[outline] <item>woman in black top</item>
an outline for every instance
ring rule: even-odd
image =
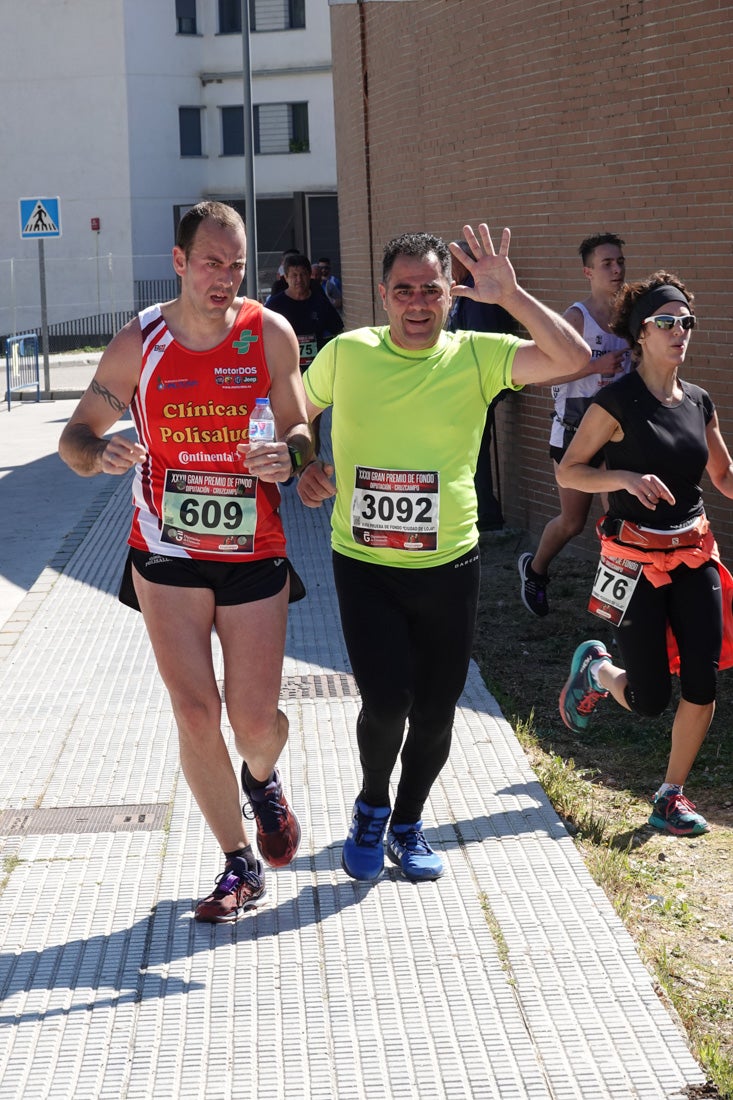
[[[659,271],[642,282],[626,285],[620,292],[611,328],[629,341],[637,369],[597,394],[558,469],[558,482],[563,487],[608,495],[608,514],[601,527],[602,552],[589,609],[612,625],[625,668],[614,665],[602,641],[585,641],[574,652],[570,676],[560,695],[560,714],[568,727],[582,733],[599,699],[611,694],[620,705],[642,715],[657,715],[665,709],[671,694],[670,666],[679,671],[681,696],[672,725],[671,748],[665,780],[655,795],[650,824],[681,836],[707,832],[707,823],[683,793],[683,787],[712,721],[723,631],[721,584],[717,548],[705,516],[700,482],[704,469],[722,495],[733,498],[733,468],[712,401],[704,390],[678,378],[696,322],[692,295],[675,275]],[[602,449],[605,467],[593,468],[590,459]]]

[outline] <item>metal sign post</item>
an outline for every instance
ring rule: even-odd
[[[22,239],[37,239],[38,245],[39,278],[40,288],[41,324],[44,382],[44,392],[50,393],[50,376],[48,334],[48,322],[46,288],[44,239],[61,236],[60,201],[58,197],[52,198],[42,197],[40,198],[23,198],[19,199],[20,225],[20,234]]]
[[[45,267],[45,258],[44,239],[38,239],[38,248],[39,277],[40,287],[41,323],[41,336],[44,382],[44,393],[50,393],[50,376],[47,305]]]

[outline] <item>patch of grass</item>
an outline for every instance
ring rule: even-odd
[[[720,1043],[716,1038],[706,1035],[700,1038],[698,1045],[698,1055],[702,1064],[709,1076],[715,1083],[723,1100],[729,1100],[733,1095],[733,1062],[723,1051]]]
[[[690,1040],[700,1062],[711,1080],[715,1085],[722,1100],[729,1100],[733,1095],[733,1059],[714,1029],[725,1021],[730,1022],[733,1016],[730,1012],[712,1018],[701,1011],[698,1005],[691,1014],[689,998],[680,993],[678,978],[678,963],[683,954],[682,949],[670,953],[663,946],[653,961],[656,976],[687,1030]]]
[[[593,878],[609,896],[619,917],[625,922],[631,917],[638,890],[638,872],[633,866],[627,852],[608,845],[596,845],[589,848],[586,853],[586,862]]]

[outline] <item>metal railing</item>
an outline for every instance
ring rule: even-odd
[[[135,313],[139,312],[143,309],[158,302],[163,302],[173,299],[179,294],[180,286],[178,279],[174,278],[157,279],[135,279],[134,285]]]
[[[174,277],[136,279],[131,282],[132,292],[123,293],[122,283],[105,298],[99,294],[99,303],[93,303],[85,293],[88,288],[78,271],[79,294],[62,306],[55,306],[56,316],[64,308],[68,319],[52,321],[47,324],[48,354],[56,354],[88,348],[97,348],[106,346],[119,329],[144,308],[157,302],[164,302],[175,298],[180,292],[179,280]],[[10,260],[14,273],[6,287],[3,281],[3,272],[7,272],[0,260],[0,355],[5,340],[15,337],[22,338],[14,324],[22,320],[21,334],[36,334],[42,359],[44,355],[41,326],[35,324],[38,310],[23,300],[31,295],[17,292],[23,284],[19,265]],[[265,300],[276,275],[281,256],[279,252],[262,251],[258,255],[259,286],[257,295],[261,301]],[[126,308],[120,308],[122,298],[126,298]],[[239,293],[246,293],[244,283]],[[6,302],[13,302],[12,308],[7,306]],[[108,258],[112,269],[112,255]],[[22,304],[16,302],[19,296]]]
[[[34,333],[27,333],[20,335],[5,339],[6,376],[6,394],[8,410],[11,410],[13,393],[32,388],[36,388],[36,402],[40,401],[40,376],[39,369],[38,336]]]

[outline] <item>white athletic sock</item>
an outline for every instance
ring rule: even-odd
[[[601,658],[591,662],[588,667],[588,671],[591,682],[595,689],[602,692],[607,691],[600,683],[598,679],[597,673],[601,665],[605,662],[609,661],[609,658]]]
[[[672,791],[682,793],[682,785],[672,784],[664,782],[657,791],[654,796],[655,801]]]

